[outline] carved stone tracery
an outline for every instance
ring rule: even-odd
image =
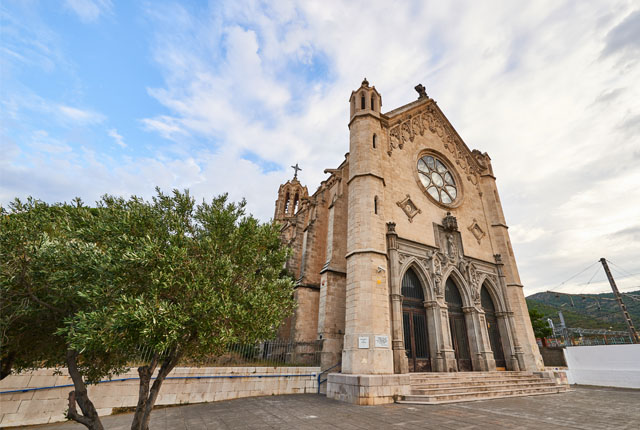
[[[482,158],[469,152],[463,143],[448,123],[448,122],[436,108],[432,101],[421,111],[413,115],[409,115],[398,123],[390,127],[388,133],[388,137],[389,147],[387,152],[390,156],[395,148],[402,149],[407,142],[413,142],[415,137],[418,135],[422,136],[428,130],[444,140],[444,145],[455,158],[455,162],[466,175],[466,177],[473,185],[478,185],[478,179],[480,172],[487,168],[487,163],[481,164]]]

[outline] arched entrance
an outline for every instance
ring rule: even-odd
[[[429,350],[426,315],[424,304],[424,295],[422,285],[418,277],[413,269],[409,268],[402,279],[403,313],[404,342],[406,352],[408,359],[409,371],[414,372],[423,372],[431,370],[431,366]]]
[[[486,321],[488,334],[496,365],[500,370],[504,370],[506,367],[506,363],[502,345],[494,303],[485,285],[483,285],[481,291],[481,302]]]
[[[459,371],[472,371],[472,366],[465,317],[462,309],[463,305],[461,296],[457,286],[453,280],[449,278],[446,283],[445,298],[448,308],[449,320],[452,344],[455,351],[455,355]]]

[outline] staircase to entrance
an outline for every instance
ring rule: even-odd
[[[494,372],[418,373],[411,373],[411,394],[401,397],[398,403],[422,404],[440,404],[492,399],[509,397],[554,394],[568,391],[568,386],[557,384],[555,379],[543,375],[525,371],[498,371]]]

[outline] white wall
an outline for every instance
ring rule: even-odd
[[[166,405],[208,402],[254,396],[302,393],[315,393],[317,389],[317,375],[320,371],[320,367],[207,367],[203,368],[177,367],[168,375],[177,379],[165,379],[155,405]],[[52,369],[41,369],[36,371],[9,376],[0,382],[0,428],[63,421],[65,412],[68,407],[68,395],[73,387],[60,387],[72,383],[65,368],[59,376],[54,375]],[[112,381],[89,386],[88,390],[89,396],[101,416],[111,414],[113,408],[122,407],[134,407],[137,402],[139,380],[132,379],[124,381]],[[127,373],[114,377],[114,379],[137,378],[137,372],[133,369]],[[182,379],[196,376],[223,376],[219,378],[197,379]],[[43,387],[52,388],[18,392],[13,390]]]
[[[623,345],[576,346],[565,348],[564,353],[568,368],[567,374],[570,384],[576,384],[634,388],[640,388],[640,344],[628,344]]]

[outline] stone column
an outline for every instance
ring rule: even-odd
[[[455,352],[453,348],[452,337],[450,330],[450,326],[448,312],[448,307],[443,297],[438,297],[439,316],[438,320],[441,333],[442,350],[442,356],[444,363],[444,369],[441,371],[448,372],[458,372],[458,367]]]
[[[512,370],[527,370],[527,367],[525,363],[524,354],[517,335],[517,330],[514,318],[513,312],[512,312],[504,273],[502,260],[500,254],[494,255],[498,274],[499,285],[502,291],[503,296],[505,300],[506,311],[499,313],[504,321],[505,331],[508,335],[509,341],[509,350],[512,358],[510,358]],[[501,330],[501,338],[503,333]]]
[[[514,346],[513,339],[513,332],[510,325],[508,312],[497,311],[496,316],[498,320],[498,326],[505,358],[507,369],[511,371],[517,371],[521,370],[520,366]]]
[[[431,366],[432,371],[437,372],[446,372],[446,367],[442,329],[440,320],[441,320],[440,306],[437,300],[432,300],[430,301],[425,301],[424,304],[426,315]]]
[[[387,252],[389,260],[387,266],[391,306],[392,338],[392,343],[394,367],[394,373],[399,374],[408,373],[408,362],[404,342],[402,311],[401,281],[397,272],[398,262],[398,254],[397,235],[394,222],[387,222]]]
[[[484,313],[473,306],[462,307],[465,314],[465,319],[470,346],[470,350],[472,361],[472,366],[474,371],[491,371],[496,369],[495,360],[489,344],[488,336],[486,328],[486,321],[484,317]]]

